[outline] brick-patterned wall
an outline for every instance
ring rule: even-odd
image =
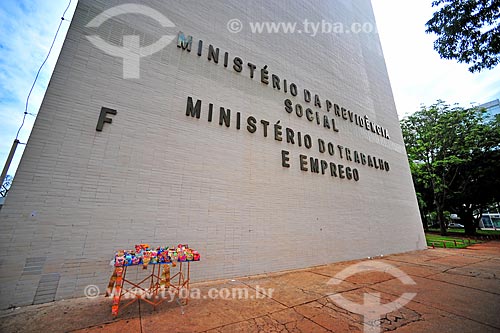
[[[83,295],[84,286],[95,283],[103,291],[112,269],[108,264],[115,250],[143,242],[158,245],[186,243],[200,251],[203,260],[193,266],[193,279],[198,281],[297,268],[344,260],[425,248],[425,241],[387,72],[378,37],[375,33],[347,34],[251,34],[249,21],[287,21],[374,22],[370,1],[241,1],[236,4],[223,1],[153,1],[145,3],[170,19],[177,27],[165,29],[149,17],[129,14],[109,19],[99,29],[84,27],[95,15],[121,2],[81,0],[78,7],[5,206],[0,210],[0,282],[0,308]],[[140,35],[143,44],[151,44],[164,34],[176,34],[180,30],[194,38],[191,53],[177,48],[175,41],[157,53],[140,59],[140,79],[123,79],[121,59],[106,54],[92,45],[85,36],[97,33],[108,42],[119,44],[122,35]],[[301,91],[305,88],[322,97],[322,109],[311,107],[323,116],[327,98],[387,128],[392,138],[387,140],[336,117],[338,134],[285,111],[283,102],[286,97],[305,106]],[[389,173],[349,162],[337,155],[319,154],[315,140],[311,149],[274,140],[273,124],[279,120],[282,126],[379,157],[391,163]],[[361,179],[357,182],[299,170],[299,153],[358,168]],[[298,85],[300,95],[295,97],[260,83],[260,69],[267,64],[269,72]],[[245,129],[247,116],[271,121],[269,137],[264,137],[260,123],[255,134]],[[95,131],[97,120],[102,106],[118,110],[111,124],[105,124],[102,132]],[[202,115],[200,119],[185,116],[187,96],[202,100]],[[221,65],[225,51],[244,60],[242,74]],[[233,110],[230,128],[217,124],[220,106]],[[226,22],[234,17],[243,21],[244,30],[236,34],[228,32]],[[220,48],[219,65],[207,60],[208,43]],[[290,151],[290,168],[282,167],[281,150]],[[199,38],[204,41],[204,54],[198,58],[195,48]],[[236,130],[234,114],[241,111],[244,126]],[[249,78],[247,61],[257,65],[255,79]],[[207,122],[208,103],[214,103],[214,122]]]

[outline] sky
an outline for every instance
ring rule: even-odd
[[[64,11],[70,0],[0,0],[0,166],[2,170],[17,132],[22,122],[27,97],[38,70],[46,57]],[[61,48],[71,19],[76,7],[76,0],[72,0],[50,55],[41,72],[29,100],[28,112],[32,114],[37,113]],[[20,143],[27,143],[35,118],[31,115],[27,115],[25,123],[19,135]],[[19,145],[8,173],[13,176],[24,150],[24,145]]]
[[[372,0],[376,21],[397,109],[400,118],[419,110],[421,104],[430,105],[440,99],[452,104],[457,103],[464,107],[485,103],[500,98],[500,65],[492,70],[484,70],[479,73],[469,73],[467,64],[459,64],[454,60],[440,59],[439,55],[432,47],[437,35],[425,33],[425,24],[432,16],[436,9],[431,6],[432,0]]]
[[[440,99],[452,104],[457,103],[464,107],[483,103],[500,98],[500,67],[473,74],[469,72],[467,64],[459,64],[452,60],[442,60],[433,49],[434,36],[425,33],[425,24],[431,17],[435,9],[431,7],[432,0],[372,0],[375,16],[399,117],[412,113],[420,109],[421,104],[429,105]],[[37,72],[47,54],[64,11],[70,2],[69,7],[50,56],[42,70],[29,100],[28,112],[34,115],[28,115],[19,136],[20,143],[26,143],[45,92],[76,6],[76,0],[17,0],[1,0],[0,5],[0,167],[3,167],[22,120],[28,94]],[[25,147],[20,144],[8,173],[14,175]]]

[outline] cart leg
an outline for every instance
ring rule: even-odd
[[[112,308],[112,313],[113,317],[118,315],[119,306],[122,294],[123,279],[125,278],[126,268],[121,267],[117,267],[116,270],[117,275],[116,278],[116,282],[113,299]]]
[[[115,268],[110,279],[108,285],[108,289],[107,287],[105,297],[109,297],[112,293],[114,288],[117,276],[117,267],[115,267]]]
[[[190,295],[190,266],[190,262],[188,262],[187,273],[187,278],[186,282],[187,290],[186,305],[188,304]]]

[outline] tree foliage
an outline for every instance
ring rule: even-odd
[[[482,149],[471,150],[471,159],[462,165],[458,172],[454,186],[450,188],[450,194],[448,206],[458,213],[464,223],[467,233],[474,233],[478,221],[474,220],[474,211],[481,211],[492,203],[500,201],[500,177],[497,176],[500,172],[500,115],[485,124],[483,131],[479,137],[480,141],[478,144]]]
[[[470,64],[469,72],[479,72],[483,69],[490,69],[496,66],[500,60],[500,0],[437,0],[432,3],[432,7],[441,7],[433,15],[431,19],[426,23],[427,33],[435,33],[438,37],[434,43],[434,49],[440,54],[441,58],[450,59],[455,59],[460,63]]]
[[[491,178],[500,173],[500,164],[498,160],[500,144],[500,128],[498,120],[487,122],[484,116],[484,111],[476,108],[465,109],[461,107],[448,105],[441,100],[429,107],[422,106],[421,110],[403,119],[401,125],[413,178],[421,210],[436,211],[442,234],[446,233],[444,213],[447,209],[463,215],[468,214],[472,216],[472,212],[498,199],[495,186]],[[472,221],[467,221],[470,230]]]

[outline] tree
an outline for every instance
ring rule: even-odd
[[[436,33],[438,36],[434,43],[434,49],[440,54],[441,58],[448,59],[455,59],[460,63],[472,64],[469,68],[469,72],[479,72],[483,69],[491,69],[497,65],[500,60],[500,0],[437,0],[432,3],[432,7],[441,7],[426,24],[426,33]]]
[[[422,173],[420,169],[424,166],[418,163],[410,163],[410,167],[415,190],[421,218],[424,230],[427,231],[430,223],[432,222],[433,205],[432,194],[427,185],[424,177],[421,177]]]
[[[500,192],[500,181],[497,176],[500,172],[500,150],[488,151],[483,154],[478,154],[470,161],[463,165],[458,173],[455,185],[450,188],[450,194],[448,199],[450,207],[457,213],[465,227],[465,233],[470,235],[474,234],[478,225],[480,214],[475,217],[474,212],[481,212],[485,209],[492,203],[498,200]]]
[[[483,144],[485,141],[481,138],[485,135],[484,111],[474,108],[467,109],[456,106],[452,107],[441,100],[429,107],[422,106],[421,110],[403,119],[401,125],[413,178],[417,180],[414,187],[418,188],[422,187],[430,192],[431,202],[427,202],[427,206],[433,206],[436,212],[438,221],[440,225],[441,234],[446,235],[445,210],[454,187],[459,178],[460,172],[464,165],[472,161],[474,151],[480,151],[485,148]]]
[[[500,173],[500,115],[483,125],[483,132],[476,138],[479,140],[475,149],[471,149],[471,158],[460,166],[455,182],[450,188],[450,192],[448,200],[450,208],[456,211],[465,227],[465,234],[474,234],[478,225],[480,214],[474,219],[474,212],[481,212],[486,209],[492,204],[500,200],[500,179],[498,176]]]

